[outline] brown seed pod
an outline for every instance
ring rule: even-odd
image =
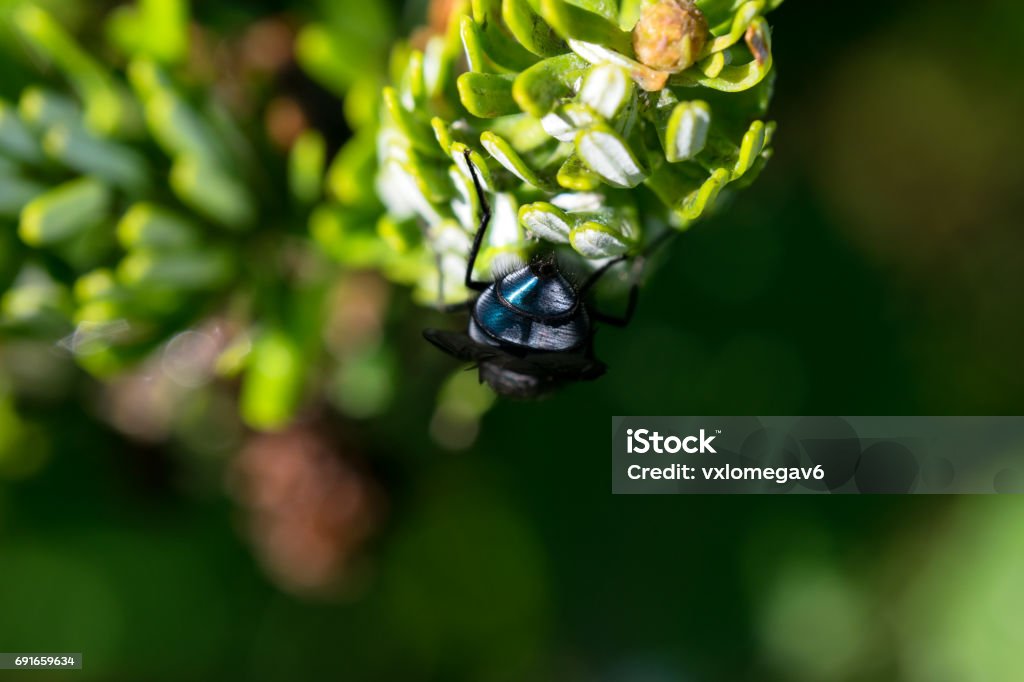
[[[703,14],[691,0],[657,0],[644,5],[640,19],[633,32],[633,45],[638,61],[652,68],[673,73],[678,73],[690,67],[697,59],[706,44],[709,32],[707,21]]]

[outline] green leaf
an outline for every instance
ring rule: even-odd
[[[356,65],[350,58],[348,51],[349,45],[331,32],[329,27],[320,23],[311,23],[303,28],[298,34],[295,44],[296,59],[302,66],[305,72],[337,94],[344,94],[358,76]]]
[[[56,66],[74,86],[86,109],[86,124],[92,131],[105,136],[130,134],[136,130],[137,113],[127,95],[115,82],[109,72],[77,44],[69,34],[47,13],[36,6],[27,3],[14,12],[14,23],[19,32],[42,57]]]
[[[624,54],[632,54],[632,43],[631,34],[619,29],[617,25],[600,15],[569,3],[564,0],[540,0],[539,11],[542,18],[562,37],[604,45],[611,49]]]
[[[442,97],[449,82],[454,63],[460,56],[460,43],[453,29],[448,36],[433,36],[428,39],[424,52],[423,67],[423,77],[427,96],[431,98]]]
[[[201,232],[199,227],[187,219],[165,208],[144,202],[133,205],[124,215],[117,226],[117,235],[120,243],[126,249],[143,249],[152,251],[179,250],[195,246],[199,243]]]
[[[598,15],[613,23],[617,22],[619,13],[618,6],[620,0],[565,0],[570,4]]]
[[[111,201],[111,194],[106,185],[93,178],[81,178],[66,183],[48,191],[30,202],[22,211],[19,229],[20,238],[29,246],[43,246],[65,241],[82,233],[107,217]]]
[[[282,430],[290,423],[300,404],[306,377],[307,366],[301,350],[290,334],[282,329],[272,329],[263,333],[255,340],[248,366],[243,379],[240,400],[240,410],[243,418],[249,426],[259,430],[272,431]]]
[[[575,191],[591,191],[602,185],[601,177],[589,168],[577,153],[573,153],[560,168],[557,174],[557,180],[560,186]]]
[[[747,64],[735,66],[724,66],[721,57],[712,56],[700,62],[694,67],[672,77],[670,83],[674,85],[687,86],[698,85],[725,92],[740,92],[752,88],[762,81],[772,68],[773,62],[771,51],[771,36],[766,20],[762,17],[757,17],[746,30],[746,41],[753,57]]]
[[[294,144],[289,156],[289,184],[292,195],[300,204],[312,204],[321,196],[326,162],[326,143],[322,135],[318,132],[310,130],[304,132]]]
[[[108,21],[107,30],[112,42],[119,46],[124,53],[130,56],[144,56],[165,63],[179,63],[187,57],[189,46],[189,26],[190,14],[188,0],[139,0],[135,6],[124,6],[116,9]]]
[[[391,214],[401,220],[409,219],[417,215],[429,224],[433,224],[442,219],[439,209],[432,204],[420,189],[426,185],[421,175],[418,177],[407,162],[402,162],[396,159],[386,159],[380,167],[377,182],[380,198]]]
[[[730,180],[735,180],[743,176],[753,165],[758,157],[766,146],[768,129],[762,121],[754,121],[743,137],[739,146],[734,145],[728,138],[720,134],[712,136],[708,148],[698,157],[698,161],[710,171],[720,168],[727,170],[730,175]]]
[[[590,69],[584,79],[579,96],[581,102],[589,106],[607,120],[613,119],[626,104],[633,94],[634,87],[627,71],[620,66],[609,64],[601,64]]]
[[[574,249],[586,258],[593,259],[611,258],[626,254],[631,249],[631,242],[618,230],[611,226],[595,221],[584,221],[574,227],[570,234],[570,242]]]
[[[212,163],[221,163],[227,159],[220,139],[208,121],[179,95],[168,87],[160,87],[144,98],[146,120],[151,134],[169,156],[187,155],[203,159]]]
[[[570,242],[570,233],[573,227],[572,223],[568,215],[556,206],[546,202],[537,202],[524,205],[519,210],[519,218],[522,224],[532,235],[549,242],[557,244],[566,244]]]
[[[544,58],[558,56],[566,51],[565,44],[558,35],[530,6],[527,0],[505,0],[501,3],[503,20],[510,31],[522,46],[537,56]]]
[[[118,266],[117,275],[119,281],[128,288],[157,289],[166,289],[189,292],[217,289],[230,281],[234,271],[234,261],[229,252],[207,248],[202,250],[168,251],[135,250],[129,253]]]
[[[134,149],[110,140],[95,137],[76,123],[56,125],[47,132],[43,140],[43,148],[49,156],[63,165],[85,175],[95,176],[106,183],[132,194],[138,194],[149,186],[151,179],[147,161]]]
[[[38,331],[45,331],[62,325],[71,312],[71,299],[66,287],[57,282],[44,271],[37,267],[28,265],[20,272],[17,279],[0,300],[0,312],[5,320],[17,323],[24,326],[36,327]]]
[[[377,159],[376,134],[372,128],[364,128],[348,141],[332,162],[327,174],[326,184],[329,194],[338,201],[348,204],[375,203],[374,177]]]
[[[437,255],[426,260],[429,267],[422,269],[414,293],[414,299],[423,305],[435,306],[440,303],[449,304],[466,301],[471,294],[464,286],[463,281],[466,265],[466,258],[464,254],[458,254],[439,252],[439,264]]]
[[[2,173],[0,177],[0,217],[7,218],[17,218],[25,206],[37,197],[45,193],[47,189],[45,185],[19,176]]]
[[[335,261],[353,267],[381,267],[389,257],[388,244],[379,238],[373,218],[338,206],[322,205],[315,210],[310,221],[310,227],[313,237],[323,250]]]
[[[246,186],[233,176],[229,175],[202,157],[185,155],[177,159],[173,164],[170,176],[170,184],[176,195],[186,204],[204,216],[219,224],[235,229],[245,228],[251,224],[255,218],[255,203]]]
[[[713,172],[709,178],[698,188],[686,196],[676,205],[675,210],[686,220],[693,221],[700,217],[704,212],[713,208],[715,202],[721,191],[729,181],[729,173],[722,168]]]
[[[383,90],[384,109],[386,117],[386,125],[390,124],[401,136],[404,143],[418,152],[426,155],[440,157],[442,152],[438,149],[435,135],[427,120],[405,106],[396,89],[389,87]]]
[[[76,280],[73,287],[74,299],[80,303],[108,299],[118,294],[118,285],[113,272],[105,267],[87,273]]]
[[[562,142],[574,142],[578,133],[601,123],[595,111],[588,106],[572,102],[568,102],[559,106],[540,121],[545,131],[552,137]]]
[[[616,187],[631,188],[640,184],[647,176],[647,172],[623,138],[608,125],[601,124],[578,133],[575,142],[576,152],[585,165],[606,182]]]
[[[685,226],[699,218],[714,207],[715,202],[721,191],[730,182],[731,174],[727,169],[719,168],[709,175],[693,162],[677,164],[664,164],[648,179],[647,184],[665,204],[669,205]]]
[[[423,242],[423,232],[414,221],[397,221],[384,214],[377,224],[377,234],[387,245],[393,251],[400,254],[406,254],[421,246]]]
[[[77,123],[82,115],[80,108],[73,99],[49,90],[31,85],[23,91],[19,100],[19,112],[23,120],[36,130],[46,130],[57,124],[64,124]]]
[[[521,255],[523,235],[518,215],[519,205],[514,193],[506,192],[499,192],[494,195],[492,203],[492,219],[486,235],[485,243],[488,253],[484,254],[487,267],[498,252],[507,253],[511,252]],[[463,253],[469,253],[467,248]]]
[[[337,94],[344,94],[353,83],[366,76],[368,70],[381,70],[386,61],[388,44],[392,39],[394,30],[391,4],[379,2],[319,3],[328,15],[326,21],[308,25],[300,31],[295,44],[296,58],[304,70]]]
[[[481,136],[481,143],[490,155],[504,167],[525,182],[535,187],[542,189],[554,187],[552,182],[542,178],[530,168],[522,158],[509,143],[497,135],[488,131]]]
[[[526,114],[518,114],[498,118],[488,121],[489,130],[508,140],[515,150],[522,154],[539,151],[550,146],[552,142],[551,137],[544,129],[543,125],[535,118]]]
[[[465,255],[468,251],[472,242],[472,238],[459,222],[449,219],[430,227],[428,237],[435,251],[441,254]]]
[[[514,79],[510,76],[477,73],[469,72],[461,75],[457,80],[457,84],[461,102],[471,114],[483,118],[492,118],[519,112],[518,107],[512,93]]]
[[[588,65],[586,61],[574,54],[567,54],[544,60],[525,70],[516,77],[513,86],[513,96],[516,102],[523,111],[539,119],[546,115],[563,99],[575,96],[575,83],[583,74]]]
[[[602,44],[580,40],[571,39],[567,42],[575,53],[593,65],[608,64],[618,66],[625,69],[639,86],[645,90],[654,92],[662,89],[667,81],[670,74],[653,69],[621,53],[611,49]]]
[[[164,69],[155,62],[149,59],[138,58],[131,61],[127,69],[128,80],[134,92],[140,100],[145,101],[165,90],[173,90],[174,86],[170,78]]]
[[[46,158],[39,143],[11,106],[0,100],[0,154],[8,157],[13,160],[35,165],[45,162]]]
[[[701,101],[679,102],[679,103],[661,108],[656,112],[658,133],[663,145],[666,159],[671,163],[689,160],[697,156],[705,147],[711,125],[711,107],[705,102]]]
[[[618,23],[621,30],[626,31],[633,31],[641,15],[643,0],[620,0],[620,9]]]
[[[584,257],[590,259],[602,259],[626,255],[636,246],[639,234],[638,220],[636,208],[632,204],[616,202],[617,206],[609,206],[607,196],[592,194],[563,196],[555,199],[564,207],[570,209],[566,216],[572,227],[569,234],[569,240],[574,249]]]
[[[737,43],[741,40],[752,22],[763,13],[765,4],[764,0],[752,0],[741,5],[734,13],[728,32],[718,35],[707,43],[702,56],[723,52]]]
[[[484,73],[513,73],[532,65],[537,58],[509,38],[498,25],[502,20],[495,6],[492,21],[475,19],[469,16],[462,16],[460,26],[460,35],[470,71]],[[490,4],[490,0],[474,0],[474,4]]]
[[[445,154],[451,156],[451,147],[454,141],[451,128],[446,121],[439,117],[434,116],[431,120],[431,126],[434,132],[438,144]]]

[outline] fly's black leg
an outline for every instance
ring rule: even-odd
[[[639,295],[639,274],[642,269],[643,259],[639,257],[634,262],[634,271],[631,278],[632,282],[629,292],[627,306],[625,313],[619,316],[608,314],[595,309],[591,311],[591,315],[594,320],[602,323],[621,328],[629,325],[635,313],[637,307]]]
[[[626,311],[621,315],[612,315],[596,310],[591,310],[591,316],[596,321],[616,327],[625,327],[631,322],[637,307],[639,295],[639,280],[646,260],[662,246],[678,233],[675,229],[669,229],[657,237],[648,247],[644,253],[634,258],[632,265],[631,282]],[[626,255],[611,260],[593,273],[582,286],[579,293],[581,299],[593,288],[603,275],[616,265],[626,260]]]
[[[589,292],[606,273],[615,266],[625,261],[628,257],[624,256],[620,256],[609,261],[593,272],[584,282],[580,287],[578,293],[579,298],[583,299]]]
[[[471,175],[474,186],[481,208],[481,219],[473,240],[472,246],[469,254],[465,279],[465,285],[467,289],[478,291],[485,291],[491,283],[473,281],[473,274],[477,258],[482,245],[483,239],[491,218],[491,210],[475,167],[471,159],[471,151],[467,149],[465,153],[465,159]]]
[[[486,230],[491,218],[491,210],[476,169],[471,159],[471,150],[467,149],[464,155],[481,209],[481,219],[473,240],[468,257],[464,283],[467,289],[480,292],[490,287],[490,283],[473,281],[472,276]],[[462,312],[470,308],[472,304],[472,299],[452,304],[444,301],[444,279],[443,258],[441,254],[435,252],[435,259],[438,275],[438,289],[436,307],[440,312],[451,313]]]

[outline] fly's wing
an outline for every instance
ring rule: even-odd
[[[427,329],[423,333],[424,337],[431,343],[446,353],[464,361],[477,361],[489,359],[501,354],[497,349],[477,343],[465,333],[431,329]]]
[[[600,378],[606,371],[606,366],[598,360],[580,353],[535,353],[522,356],[514,355],[498,348],[481,344],[475,341],[465,333],[428,329],[423,332],[426,339],[446,353],[464,361],[480,362],[487,361],[493,366],[517,373],[549,381],[585,381]]]
[[[520,358],[512,356],[507,356],[502,359],[502,366],[509,370],[534,376],[545,376],[560,380],[581,381],[596,379],[605,374],[607,367],[601,361],[576,353],[544,353],[542,354],[533,354]]]

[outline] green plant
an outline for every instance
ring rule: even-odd
[[[762,120],[770,101],[773,77],[770,31],[764,15],[782,0],[622,0],[475,0],[437,5],[451,8],[446,30],[398,46],[391,57],[391,85],[381,90],[379,116],[361,129],[333,164],[345,182],[333,183],[330,198],[314,215],[311,228],[317,241],[339,261],[380,267],[394,281],[415,285],[420,302],[457,301],[468,296],[461,283],[470,239],[477,226],[479,209],[465,157],[467,149],[491,196],[494,216],[480,263],[481,276],[505,253],[524,258],[539,240],[566,247],[591,266],[611,257],[638,253],[665,225],[682,231],[714,209],[723,195],[753,182],[770,156],[774,124]]]
[[[233,113],[218,94],[216,84],[199,76],[192,60],[202,57],[190,43],[190,13],[185,0],[146,0],[113,13],[106,24],[113,59],[102,59],[80,45],[54,17],[35,4],[21,4],[11,14],[16,34],[46,74],[22,92],[17,102],[0,102],[0,218],[14,222],[16,229],[5,230],[0,331],[4,338],[60,343],[82,367],[99,378],[112,378],[140,362],[189,329],[216,319],[218,353],[202,371],[223,377],[242,376],[241,412],[252,426],[274,429],[286,426],[304,399],[309,374],[320,353],[319,334],[323,302],[331,280],[306,245],[303,228],[311,201],[319,194],[325,155],[323,137],[309,130],[295,142],[287,168],[290,193],[275,190],[286,165],[253,130],[250,121]]]

